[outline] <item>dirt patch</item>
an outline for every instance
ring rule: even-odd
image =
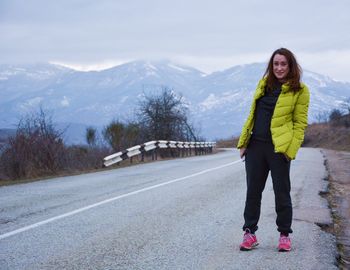
[[[329,191],[327,195],[327,198],[331,207],[334,224],[333,231],[336,237],[339,254],[339,265],[340,269],[350,269],[350,152],[327,150],[322,150],[326,160],[326,165],[329,175]]]

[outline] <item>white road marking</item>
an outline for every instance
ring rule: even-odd
[[[216,170],[226,167],[230,166],[237,163],[242,162],[242,160],[238,160],[216,167],[209,169],[204,170],[193,174],[172,180],[162,183],[128,193],[104,200],[100,202],[93,204],[68,212],[64,214],[53,217],[18,229],[4,234],[0,235],[0,240],[24,232],[38,227],[52,222],[63,218],[71,216],[101,205],[121,199],[127,197],[164,186],[177,182],[185,180],[189,178],[197,176]]]

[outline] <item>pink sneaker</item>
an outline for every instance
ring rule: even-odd
[[[240,250],[243,251],[247,251],[251,250],[256,247],[259,243],[258,244],[257,238],[255,234],[251,234],[248,228],[245,232],[243,239],[243,241],[240,245]]]
[[[291,250],[291,241],[289,237],[287,236],[281,235],[279,239],[278,251],[283,252],[287,252]]]

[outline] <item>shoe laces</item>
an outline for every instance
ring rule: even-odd
[[[247,232],[245,233],[243,238],[244,242],[250,241],[254,239],[253,237],[254,235],[249,232]]]
[[[290,242],[290,238],[287,236],[281,236],[280,239],[280,243],[289,243]]]

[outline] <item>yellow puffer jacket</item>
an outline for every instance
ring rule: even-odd
[[[277,101],[271,121],[271,128],[272,139],[276,153],[285,153],[290,159],[294,159],[304,139],[304,131],[307,126],[308,110],[310,95],[307,86],[301,83],[301,89],[296,93],[290,90],[288,84],[283,84],[282,89]],[[237,147],[238,148],[247,147],[253,129],[256,104],[257,100],[264,95],[266,80],[264,77],[259,83],[255,92],[249,115],[243,127]]]

